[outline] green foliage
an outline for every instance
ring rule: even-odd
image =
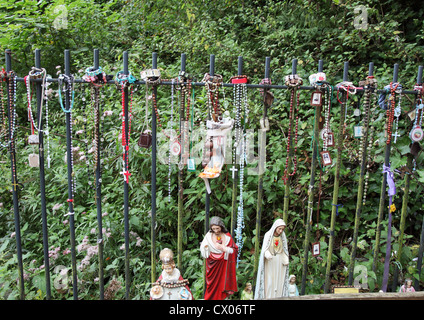
[[[34,49],[40,49],[42,65],[54,78],[63,64],[63,50],[71,49],[72,73],[79,79],[87,67],[92,66],[92,49],[100,49],[100,64],[108,74],[115,74],[122,69],[122,52],[129,50],[129,70],[137,77],[138,72],[151,66],[151,53],[158,52],[158,65],[165,79],[175,78],[180,68],[180,53],[187,53],[187,70],[198,82],[209,69],[209,54],[216,55],[215,71],[226,81],[237,72],[237,56],[243,56],[243,72],[256,84],[263,78],[265,57],[271,56],[271,78],[274,84],[282,84],[284,76],[291,73],[291,59],[298,58],[298,74],[305,80],[316,71],[318,59],[324,60],[324,70],[332,85],[342,80],[343,62],[349,61],[349,78],[355,84],[366,77],[369,62],[374,62],[379,89],[392,81],[392,65],[398,62],[400,67],[399,80],[405,88],[412,88],[415,83],[417,68],[422,62],[424,25],[421,18],[424,12],[419,2],[406,4],[392,0],[367,2],[368,24],[366,29],[355,28],[356,9],[362,1],[270,1],[216,0],[101,1],[89,0],[15,1],[5,0],[0,3],[0,51],[12,50],[12,69],[20,76],[25,76],[33,65]],[[120,93],[113,85],[101,89],[103,111],[111,110],[114,114],[104,118],[102,132],[102,205],[104,236],[104,262],[106,291],[115,299],[124,299],[125,269],[123,207],[123,189],[120,136]],[[131,299],[148,299],[151,281],[151,151],[137,147],[136,142],[143,128],[145,92],[141,86],[133,94],[133,118],[130,152],[130,237]],[[27,299],[44,299],[45,292],[41,210],[38,169],[27,166],[28,156],[34,149],[25,143],[29,131],[24,87],[18,84],[17,108],[19,125],[17,144],[18,178],[24,187],[19,194]],[[55,95],[57,88],[53,83],[53,93],[49,102],[51,131],[50,150],[53,164],[46,171],[46,193],[48,235],[52,283],[62,284],[63,276],[57,268],[63,266],[68,269],[67,278],[71,278],[69,223],[67,216],[67,169],[64,159],[66,148],[65,119]],[[359,175],[359,140],[353,137],[352,127],[358,122],[351,111],[360,98],[349,96],[339,194],[340,209],[335,228],[335,243],[332,258],[332,283],[347,284],[346,266],[349,262]],[[310,93],[302,92],[300,98],[298,153],[298,172],[290,181],[290,201],[287,233],[291,257],[290,272],[301,278],[311,160],[314,111],[309,105]],[[275,99],[268,113],[271,128],[267,133],[267,163],[264,184],[261,236],[282,213],[284,186],[282,179],[286,156],[289,96],[285,90],[273,90]],[[198,172],[184,174],[183,260],[181,269],[196,299],[201,299],[203,290],[203,263],[198,248],[204,229],[205,187],[203,181],[197,178]],[[371,267],[381,184],[381,165],[384,160],[384,131],[385,113],[378,108],[367,199],[361,215],[358,244],[358,265],[366,266],[370,291],[379,289],[382,273],[381,262],[373,272]],[[19,291],[15,281],[18,277],[12,199],[9,182],[2,182],[0,189],[0,299],[17,299]],[[327,246],[335,168],[322,168],[322,192],[318,216],[316,202],[313,216],[312,233],[321,244],[321,254],[317,257],[308,256],[307,294],[322,293],[328,250]],[[97,238],[97,212],[94,185],[93,159],[90,154],[88,167],[83,160],[75,162],[76,181],[75,212],[77,245],[95,246]],[[168,164],[158,161],[157,169],[156,258],[163,247],[168,246],[177,252],[177,165],[171,167],[171,200],[168,199]],[[258,176],[246,175],[244,183],[245,214],[244,245],[237,274],[240,292],[247,281],[254,282],[254,242]],[[399,259],[404,271],[418,278],[415,258],[423,214],[422,202],[410,200],[402,254]],[[98,260],[81,247],[77,251],[79,296],[83,299],[98,299]],[[229,226],[233,186],[230,172],[225,166],[221,178],[212,182],[211,213],[222,216]],[[403,137],[392,147],[391,160],[392,169],[400,169],[408,162],[410,121],[406,114],[402,114],[398,127]],[[257,145],[258,119],[262,116],[262,98],[255,88],[249,91],[249,128],[255,130],[254,141]],[[77,87],[73,131],[83,130],[83,97],[89,101],[89,90],[82,86]],[[169,86],[158,87],[159,114],[164,128],[171,118]],[[417,160],[417,170],[411,180],[410,199],[420,199],[423,190],[424,176],[421,169],[423,157],[421,152]],[[207,110],[205,89],[195,87],[195,126],[204,123]],[[72,299],[72,284],[51,290],[53,299]],[[10,174],[8,152],[0,149],[0,172],[8,178]],[[222,88],[225,95],[224,108],[232,112],[232,88]],[[339,123],[338,103],[334,94],[332,114],[333,132]],[[401,209],[403,178],[396,176],[398,193],[393,201]],[[381,258],[387,235],[387,221],[382,223]],[[75,134],[74,146],[85,149],[84,137]],[[404,98],[402,111],[410,111],[414,105]],[[400,223],[400,209],[394,213],[393,227]],[[393,251],[397,248],[398,233],[393,232]],[[165,139],[159,139],[158,150],[166,149]],[[331,156],[336,160],[336,151],[331,149]],[[83,268],[82,261],[90,261]],[[256,144],[253,155],[257,156]]]

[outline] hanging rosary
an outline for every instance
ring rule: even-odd
[[[245,226],[244,219],[243,187],[244,185],[244,169],[246,161],[246,126],[249,113],[247,94],[247,87],[246,85],[249,81],[248,77],[239,75],[230,79],[230,82],[234,84],[233,91],[233,98],[235,109],[235,141],[233,149],[233,165],[231,170],[233,174],[233,180],[235,177],[235,169],[237,149],[239,150],[240,157],[239,158],[239,167],[240,171],[239,180],[239,202],[237,210],[237,225],[235,231],[235,235],[236,243],[239,249],[237,260],[237,267],[240,260],[241,250],[243,246],[243,236],[242,232]],[[244,127],[241,126],[241,114],[243,108],[244,110]]]
[[[386,128],[387,138],[386,143],[387,145],[391,143],[392,134],[392,130],[395,114],[397,115],[396,104],[396,94],[398,91],[401,95],[402,86],[398,83],[395,83],[391,82],[390,85],[390,92],[391,94],[389,98],[390,104],[389,108],[387,109],[386,113],[387,123],[386,121],[387,130]],[[398,135],[396,130],[395,136],[395,140]],[[399,104],[401,99],[399,95]]]
[[[16,191],[19,185],[17,181],[16,163],[15,150],[15,136],[14,136],[16,128],[16,120],[17,116],[16,109],[16,97],[17,77],[14,71],[10,71],[7,75],[8,80],[9,84],[9,118],[10,116],[9,125],[9,142],[8,144],[10,148],[11,159],[12,179],[12,186],[14,191]],[[9,82],[12,80],[12,83]]]
[[[298,128],[299,111],[300,99],[300,92],[297,92],[297,97],[296,110],[294,107],[294,101],[297,89],[297,88],[303,84],[303,80],[297,74],[293,75],[289,75],[285,77],[285,83],[291,91],[290,98],[290,108],[289,119],[290,121],[287,142],[287,154],[286,158],[284,174],[283,178],[285,186],[290,176],[294,176],[297,170],[297,150]],[[295,118],[294,146],[294,151],[293,166],[294,164],[293,172],[289,173],[288,171],[290,152],[291,154],[291,140],[293,127],[292,122]]]
[[[324,166],[332,165],[332,161],[330,153],[327,148],[334,146],[334,135],[331,130],[330,123],[331,99],[332,95],[332,87],[329,85],[325,85],[326,92],[325,93],[325,106],[324,113],[325,121],[323,130],[321,132],[321,138],[323,141],[323,151],[320,152],[323,167]]]
[[[184,114],[185,111],[185,118],[182,119],[183,126],[180,133],[176,139],[182,138],[181,143],[180,150],[177,155],[181,154],[181,159],[179,163],[179,170],[182,170],[184,166],[188,161],[190,149],[189,148],[189,125],[191,102],[191,90],[192,88],[191,79],[187,78],[185,72],[179,74],[180,86],[176,88],[181,91],[181,112]],[[171,149],[173,149],[173,144],[178,143],[177,139],[176,142],[172,142]],[[180,153],[182,149],[183,153]]]
[[[101,174],[101,167],[99,164],[99,158],[103,139],[101,136],[101,126],[103,126],[103,120],[100,125],[100,120],[104,118],[104,116],[100,116],[101,112],[99,98],[100,100],[100,89],[107,81],[107,76],[100,66],[97,68],[93,67],[89,67],[85,69],[85,74],[82,79],[90,84],[90,88],[91,106],[93,114],[93,129],[92,148],[88,151],[88,139],[87,124],[86,103],[84,107],[84,122],[85,140],[84,138],[86,153],[93,153],[94,166],[95,170],[99,167],[99,179],[93,186],[91,181],[88,182],[92,189],[99,187],[102,181]],[[93,176],[90,173],[89,160],[83,154],[79,160],[85,160],[87,167],[87,171],[89,179]],[[83,98],[84,102],[85,98]]]
[[[420,96],[417,100],[416,104],[415,113],[415,117],[413,127],[409,135],[412,142],[418,142],[422,140],[423,138],[422,122],[423,116],[423,110],[424,106],[423,101],[421,97]]]
[[[74,167],[74,158],[73,149],[74,151],[72,140],[73,130],[72,126],[73,122],[72,117],[72,111],[74,104],[74,98],[75,94],[74,87],[74,79],[73,75],[60,74],[58,78],[58,87],[59,101],[61,108],[64,113],[68,113],[70,117],[69,121],[69,125],[70,147],[69,146],[71,163],[69,164],[71,171],[71,193],[70,198],[66,201],[70,202],[74,202],[74,193],[76,189],[76,183]],[[62,91],[63,89],[64,94],[67,94],[70,102],[70,106],[68,110],[63,106]]]
[[[128,185],[129,181],[129,176],[131,175],[129,171],[129,161],[128,156],[129,150],[131,129],[132,113],[133,91],[133,84],[136,80],[130,72],[126,75],[121,71],[117,73],[115,78],[115,82],[121,91],[121,96],[122,114],[121,112],[122,120],[122,132],[121,136],[123,151],[123,157],[122,155],[123,163],[123,168],[122,172],[124,180]],[[128,137],[126,134],[127,129],[126,126],[125,103],[125,88],[129,86],[130,88],[130,99],[128,117]]]
[[[207,100],[208,114],[208,118],[215,122],[217,122],[222,119],[222,113],[219,104],[219,88],[222,83],[222,76],[218,75],[210,76],[207,72],[202,80],[205,84],[205,87],[207,91]],[[213,143],[213,139],[210,137],[205,139],[204,153],[203,151],[202,167],[205,168],[208,164],[212,156],[212,151],[214,147]]]
[[[4,103],[4,99],[3,82],[6,82],[7,76],[7,74],[3,67],[0,71],[0,113],[1,117],[0,122],[1,127],[0,128],[0,146],[4,148],[8,148],[8,142],[4,143],[2,142],[3,138],[6,142],[8,139],[8,134],[7,130],[8,126],[7,123],[6,108]]]
[[[139,137],[138,144],[140,147],[148,149],[152,143],[152,131],[148,127],[148,117],[149,93],[148,95],[149,89],[149,85],[153,86],[152,87],[152,95],[151,95],[153,103],[153,109],[155,112],[157,120],[157,124],[162,127],[157,109],[157,104],[155,91],[154,87],[161,82],[161,74],[159,69],[148,69],[140,72],[140,76],[143,81],[145,81],[145,117],[143,125],[142,132]]]
[[[48,119],[48,104],[46,100],[46,104],[45,108],[46,116],[46,130],[41,130],[36,126],[41,126],[42,117],[43,109],[43,103],[46,98],[47,83],[46,78],[47,74],[45,68],[38,68],[32,67],[28,75],[24,77],[24,82],[26,86],[27,92],[27,96],[28,118],[30,122],[31,126],[31,134],[28,138],[28,144],[35,145],[39,144],[39,134],[35,134],[35,129],[38,133],[42,132],[47,135],[48,143],[47,142],[48,149],[47,147],[48,157],[47,155],[48,163],[48,167],[50,167],[50,156],[49,147],[50,145]],[[31,79],[42,79],[42,85],[41,100],[39,109],[38,122],[36,123],[34,119],[31,103],[32,99],[31,88]],[[34,153],[29,155],[29,165],[32,167],[39,167],[39,155]],[[42,145],[40,150],[42,153]]]
[[[368,151],[366,162],[366,170],[364,179],[364,183],[362,204],[365,205],[367,196],[368,185],[372,155],[371,154],[373,142],[374,132],[375,130],[374,123],[377,112],[375,111],[377,105],[376,101],[377,97],[376,91],[377,85],[377,80],[372,76],[368,76],[365,82],[365,90],[364,105],[365,107],[363,111],[364,119],[364,124],[368,133],[368,146],[365,145],[364,140],[364,136],[361,136],[360,151],[360,157],[362,158],[361,154],[363,153],[366,147]],[[373,96],[375,102],[371,102],[371,93]],[[372,114],[371,120],[369,115]]]

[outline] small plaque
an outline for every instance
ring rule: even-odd
[[[322,104],[322,93],[320,91],[316,91],[312,93],[311,100],[311,106],[321,106]]]
[[[28,158],[28,162],[30,167],[39,167],[39,155],[37,154],[30,154]]]
[[[327,151],[324,151],[320,152],[320,153],[322,161],[322,163],[324,166],[328,166],[332,164],[332,160],[329,152]]]

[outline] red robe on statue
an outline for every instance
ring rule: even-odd
[[[238,249],[230,234],[226,232],[226,237],[225,246],[232,249],[232,253],[226,253],[219,250],[214,247],[211,237],[211,233],[208,233],[203,240],[201,247],[202,254],[206,259],[206,288],[204,298],[206,300],[223,300],[230,295],[237,291],[236,268]],[[209,249],[204,250],[206,244]]]

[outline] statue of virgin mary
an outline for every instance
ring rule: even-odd
[[[255,291],[254,299],[268,299],[288,296],[289,276],[289,255],[286,234],[285,236],[284,230],[286,226],[285,222],[281,219],[277,219],[273,224],[270,230],[265,234],[259,260],[258,270]]]

